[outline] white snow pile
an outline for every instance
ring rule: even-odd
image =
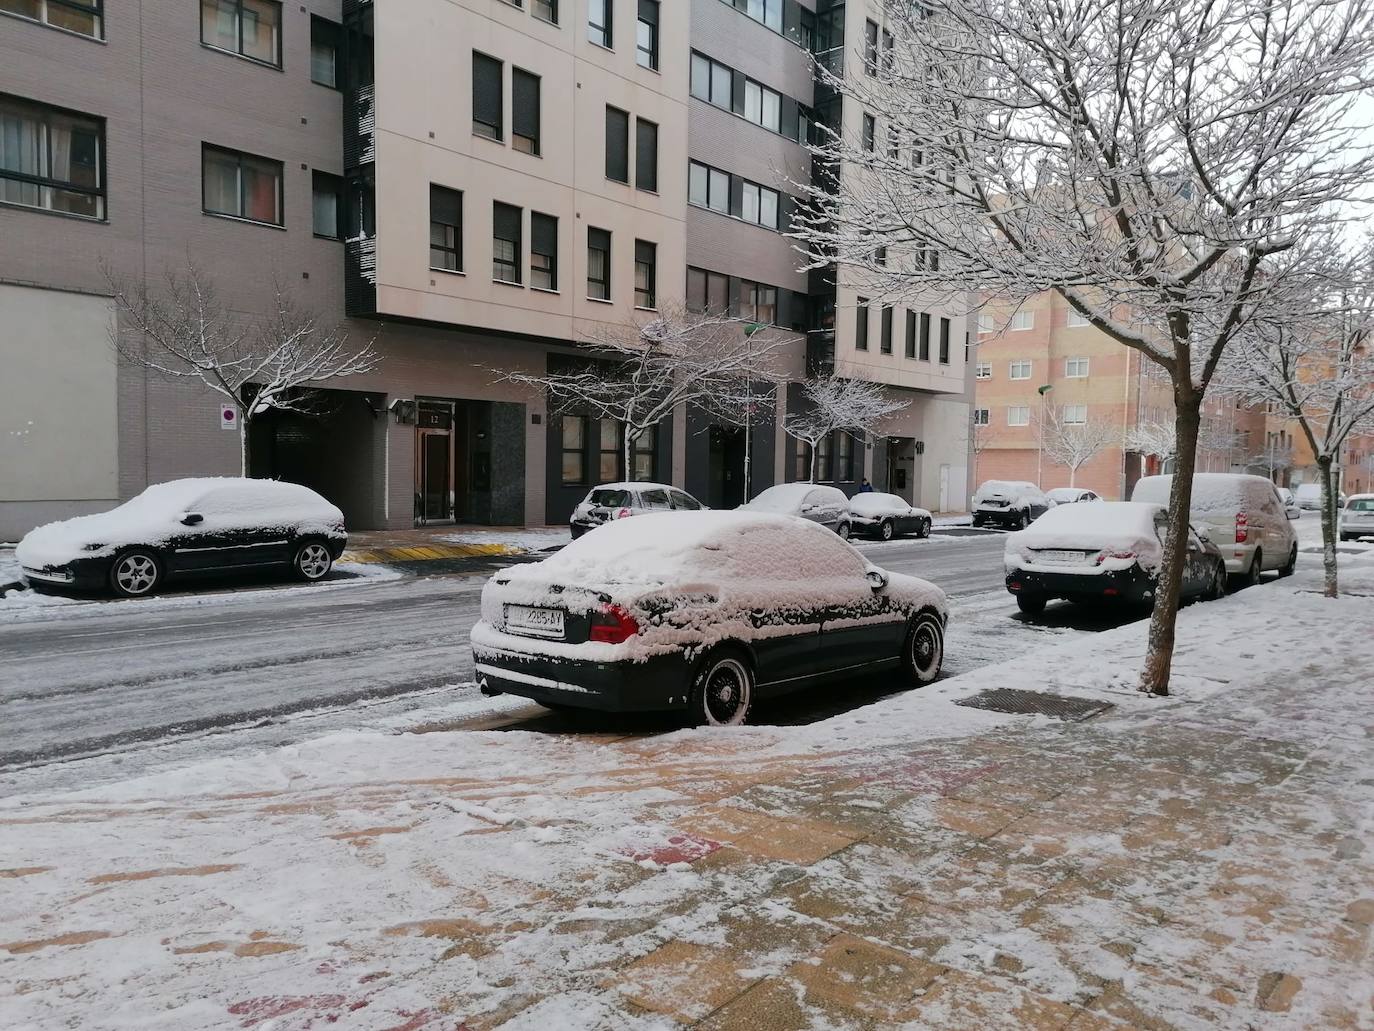
[[[875,518],[881,518],[887,516],[907,516],[911,515],[932,518],[930,511],[911,506],[902,498],[894,494],[879,492],[865,492],[857,494],[849,500],[849,509],[854,515]]]
[[[872,567],[856,550],[819,525],[799,518],[741,511],[681,513],[655,513],[601,525],[542,562],[513,567],[496,574],[483,590],[482,619],[472,630],[473,648],[604,661],[638,660],[680,649],[708,646],[722,640],[745,641],[793,633],[795,621],[821,607],[834,611],[836,622],[887,621],[893,607],[930,607],[947,612],[943,591],[922,579],[891,573],[885,590],[877,594],[865,576]],[[623,644],[594,643],[575,644],[508,635],[502,631],[506,604],[556,608],[581,615],[598,608],[609,598],[634,617],[641,631]]]
[[[806,482],[796,482],[776,485],[765,490],[739,509],[747,511],[795,514],[808,496],[814,492],[820,492],[827,503],[846,505],[848,500],[843,491],[833,487]]]
[[[202,533],[233,529],[281,527],[336,536],[341,532],[343,517],[339,509],[305,486],[280,481],[226,477],[222,478],[190,478],[152,485],[131,500],[110,511],[50,523],[34,529],[21,540],[16,553],[20,564],[35,569],[68,563],[82,557],[102,557],[131,544],[157,546],[184,532]],[[192,528],[181,525],[181,518],[192,511],[203,515],[203,521]]]
[[[1091,572],[1138,563],[1143,569],[1154,570],[1161,564],[1163,551],[1156,529],[1156,519],[1167,513],[1161,505],[1139,502],[1101,502],[1093,504],[1071,504],[1051,509],[1028,528],[1008,535],[1003,549],[1007,568],[1016,568],[1028,563],[1045,566],[1036,553],[1042,551],[1104,551],[1134,557],[1108,559],[1102,565],[1089,567],[1074,564],[1074,572]]]

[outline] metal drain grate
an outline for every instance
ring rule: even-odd
[[[1112,703],[1006,688],[998,688],[984,691],[956,702],[960,705],[987,710],[1013,714],[1040,715],[1067,721],[1082,722],[1112,708]]]

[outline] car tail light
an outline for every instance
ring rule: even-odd
[[[1241,512],[1236,515],[1235,536],[1235,543],[1240,544],[1246,543],[1248,539],[1248,516],[1246,512]]]
[[[619,519],[629,517],[633,514],[631,509],[627,507],[621,507],[616,512],[614,518]]]
[[[638,634],[640,628],[635,619],[624,609],[617,605],[606,603],[591,614],[590,640],[598,643],[619,644]]]
[[[1100,565],[1108,559],[1114,559],[1135,560],[1137,556],[1136,552],[1110,549],[1104,549],[1099,555],[1095,563]]]

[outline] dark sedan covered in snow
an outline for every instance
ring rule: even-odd
[[[849,519],[852,534],[886,540],[909,533],[923,539],[930,535],[933,519],[929,510],[913,507],[898,495],[873,491],[858,493],[849,500]]]
[[[755,700],[843,677],[891,670],[916,687],[933,681],[941,670],[947,609],[944,592],[924,580],[877,569],[851,546],[818,524],[794,517],[737,511],[659,514],[610,523],[581,537],[550,558],[497,572],[482,591],[482,618],[470,632],[476,675],[484,692],[520,694],[552,707],[578,707],[616,711],[681,710],[696,724],[731,725],[745,723]]]
[[[15,553],[26,579],[41,586],[92,590],[107,589],[132,598],[152,593],[170,577],[226,573],[250,568],[279,567],[308,582],[325,578],[347,542],[342,512],[314,491],[301,485],[271,480],[235,478],[192,478],[157,484],[110,512],[82,516],[41,526],[24,536]]]

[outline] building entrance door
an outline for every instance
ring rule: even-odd
[[[420,401],[417,406],[416,491],[416,522],[422,524],[437,521],[451,520],[453,516],[453,470],[454,466],[453,429],[453,402]]]
[[[709,430],[709,485],[707,503],[711,508],[724,509],[734,508],[748,500],[744,495],[745,441],[745,430],[741,427],[712,426]]]
[[[938,503],[940,512],[950,511],[949,499],[950,477],[950,466],[942,463],[939,468],[939,499]]]
[[[905,437],[888,438],[887,451],[887,491],[899,496],[909,504],[915,504],[916,499],[915,468],[915,442],[913,438]]]

